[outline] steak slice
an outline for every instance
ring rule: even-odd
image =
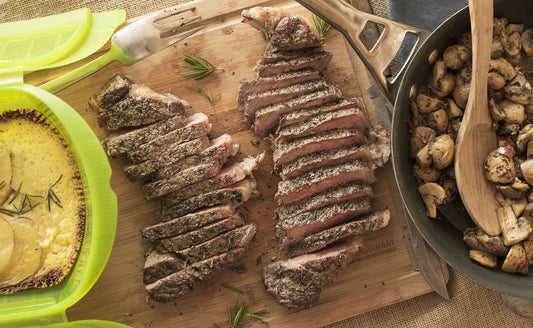
[[[215,256],[202,261],[196,262],[191,264],[191,268],[198,272],[204,279],[211,276],[218,271],[222,269],[226,266],[238,262],[242,258],[245,252],[245,248],[238,247],[230,250],[221,254]]]
[[[253,123],[255,116],[255,112],[260,108],[272,104],[285,101],[309,93],[324,89],[328,86],[326,81],[322,79],[306,82],[299,84],[295,84],[280,88],[272,89],[257,93],[250,94],[247,98],[243,110],[245,119],[248,124]]]
[[[245,102],[251,94],[264,92],[269,90],[287,87],[294,84],[299,84],[320,79],[322,76],[320,72],[313,69],[305,69],[297,71],[293,71],[272,76],[268,76],[252,79],[241,80],[240,82],[237,101],[239,111],[244,111]]]
[[[162,151],[170,144],[177,144],[189,141],[203,136],[209,134],[211,126],[206,115],[202,113],[197,113],[188,118],[186,126],[168,133],[160,136],[149,142],[141,145],[136,149],[128,152],[129,159],[134,163],[138,163],[148,159],[154,155]]]
[[[276,168],[295,160],[295,159],[312,153],[324,151],[349,145],[358,145],[368,142],[362,131],[358,130],[332,130],[297,139],[283,144],[275,144],[273,155],[274,165]]]
[[[368,232],[376,231],[388,225],[390,218],[390,210],[386,210],[375,212],[370,215],[358,220],[345,223],[311,235],[306,237],[298,242],[290,245],[289,248],[289,254],[291,257],[320,250],[330,244]]]
[[[325,39],[316,34],[310,26],[308,21],[304,17],[295,14],[285,9],[268,7],[256,7],[242,11],[243,21],[262,32],[266,40],[269,41],[267,48],[272,51],[297,49],[320,46],[325,42]]]
[[[312,153],[298,158],[282,166],[279,175],[283,180],[286,180],[297,177],[317,168],[327,166],[358,160],[372,161],[372,150],[376,146],[372,144],[365,144],[363,145],[351,145],[340,148],[336,148],[320,152]]]
[[[185,268],[172,274],[158,280],[151,284],[145,285],[145,289],[152,300],[160,302],[169,302],[183,295],[188,294],[203,277],[200,273],[189,267],[185,267]]]
[[[276,62],[281,60],[285,60],[285,61],[298,58],[306,55],[310,55],[317,52],[322,51],[322,47],[314,47],[312,48],[308,48],[292,50],[282,51],[268,51],[261,54],[260,58],[256,64],[264,64]]]
[[[240,248],[245,248],[250,242],[256,232],[256,226],[253,224],[248,224],[222,234],[212,239],[198,245],[185,249],[177,251],[178,256],[182,257],[189,263],[197,262],[223,253],[233,248],[239,247]]]
[[[143,270],[143,281],[146,285],[152,283],[173,273],[183,269],[185,264],[182,260],[178,259],[177,254],[167,253],[161,253],[155,250],[150,252],[146,258]]]
[[[303,109],[285,113],[280,116],[279,125],[280,129],[286,126],[300,123],[304,122],[317,115],[349,108],[363,108],[362,102],[358,99],[350,99],[342,98],[342,99],[311,108],[305,108]]]
[[[184,234],[169,238],[160,239],[155,243],[161,248],[169,252],[174,252],[200,244],[244,224],[244,220],[239,214],[234,214],[233,217],[227,218],[217,221]]]
[[[199,211],[175,218],[163,217],[164,222],[154,225],[146,227],[141,230],[141,234],[144,239],[151,241],[175,236],[189,232],[212,222],[233,216],[236,210],[234,204],[224,204],[207,208]]]
[[[276,237],[280,245],[285,246],[300,241],[305,237],[339,224],[354,219],[355,217],[369,213],[372,209],[369,198],[359,198],[351,200],[335,203],[307,212],[297,215],[285,220],[280,220],[276,225]]]
[[[109,108],[118,102],[127,95],[131,87],[135,82],[128,76],[117,73],[116,72],[109,80],[105,82],[101,89],[99,93],[93,95],[89,102],[90,107],[96,110],[100,108]]]
[[[332,112],[330,112],[317,115],[304,122],[291,125],[278,129],[276,138],[274,142],[277,144],[282,144],[297,138],[305,137],[311,135],[335,129],[356,129],[360,131],[365,131],[368,129],[368,125],[364,112],[358,108],[348,108]]]
[[[358,182],[366,184],[371,184],[375,182],[374,167],[367,164],[369,163],[361,159],[356,161],[339,164],[327,167],[321,167],[305,174],[292,179],[278,182],[278,190],[275,196],[279,205],[285,205],[293,203],[329,189],[342,185],[348,182]]]
[[[221,170],[213,177],[209,179],[200,181],[175,191],[168,195],[169,198],[172,198],[176,201],[182,200],[207,192],[222,188],[238,182],[252,174],[252,171],[256,170],[262,162],[264,158],[264,153],[263,153],[255,157],[247,157],[242,162],[234,164]]]
[[[332,53],[323,50],[318,52],[314,52],[310,54],[287,60],[281,60],[279,61],[256,65],[253,70],[257,72],[258,77],[262,77],[299,70],[307,68],[311,68],[320,71],[324,70],[332,59]]]
[[[151,174],[156,170],[167,165],[170,165],[188,156],[198,153],[207,148],[209,141],[208,136],[203,136],[184,143],[176,143],[167,145],[164,150],[162,150],[146,161],[140,163],[127,166],[123,168],[126,175],[130,181],[135,181],[139,178]]]
[[[190,106],[187,102],[171,94],[160,94],[143,85],[133,84],[130,89],[127,95],[118,102],[108,107],[103,107],[93,108],[98,111],[98,115],[97,119],[100,125],[104,125],[110,130],[115,130],[125,127],[136,127],[167,119],[176,115],[183,115]]]
[[[276,129],[279,122],[280,115],[289,112],[296,110],[315,106],[340,99],[342,94],[339,88],[335,86],[330,86],[326,89],[317,91],[294,98],[287,101],[269,105],[256,110],[254,122],[252,128],[254,133],[262,137],[266,137],[271,131]]]
[[[213,177],[220,171],[222,164],[220,161],[212,161],[207,163],[194,166],[181,171],[177,173],[169,178],[153,182],[143,185],[146,200],[151,200],[163,196],[200,181]]]
[[[267,290],[275,299],[277,303],[288,308],[304,308],[309,307],[317,301],[323,289],[335,281],[339,275],[346,269],[347,264],[353,260],[354,256],[360,249],[362,245],[361,239],[354,239],[335,246],[329,247],[319,252],[310,254],[303,255],[283,261],[278,261],[264,267],[262,272],[263,282]]]
[[[159,137],[172,131],[183,127],[186,123],[186,118],[182,115],[176,115],[164,121],[160,121],[149,125],[145,127],[133,130],[125,133],[110,137],[104,142],[106,149],[108,155],[114,157],[138,148],[142,145],[147,143]]]
[[[226,161],[228,157],[236,155],[239,150],[239,145],[233,143],[232,136],[225,134],[210,141],[210,146],[201,152],[197,152],[174,163],[160,168],[154,175],[154,179],[155,181],[169,178],[175,174],[192,166],[204,164],[213,161],[218,161],[223,165]]]
[[[364,197],[373,197],[373,191],[371,186],[367,184],[361,184],[354,182],[353,182],[331,189],[329,189],[298,202],[276,208],[275,213],[275,217],[277,221],[286,220],[296,215],[316,209],[334,203]]]
[[[256,180],[252,177],[247,177],[247,178],[223,189],[216,190],[193,197],[183,201],[179,201],[175,202],[172,198],[165,197],[165,206],[162,211],[163,218],[176,217],[190,213],[204,207],[208,207],[220,204],[227,203],[235,205],[239,205],[246,201],[257,192],[256,187]]]

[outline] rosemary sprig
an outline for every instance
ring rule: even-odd
[[[55,193],[52,188],[61,180],[62,176],[62,173],[57,180],[50,186],[47,192],[47,194],[45,198],[47,202],[47,206],[49,213],[51,210],[51,204],[53,203],[57,206],[61,208],[62,208],[61,202],[57,195]]]
[[[313,14],[312,13],[312,17],[313,23],[318,34],[322,37],[324,37],[326,33],[330,30],[331,26],[331,25],[326,22],[321,18]]]
[[[269,312],[265,311],[260,311],[248,313],[248,305],[243,301],[241,305],[237,300],[235,307],[232,312],[232,307],[228,308],[229,324],[229,328],[242,328],[249,327],[253,324],[243,325],[250,319],[254,319],[259,321],[265,324],[269,323],[265,322],[263,316]],[[221,326],[215,323],[214,326],[218,328],[222,328]]]
[[[189,65],[181,65],[185,68],[190,68],[191,70],[186,72],[180,73],[183,76],[198,75],[194,78],[197,80],[203,78],[217,70],[222,70],[222,68],[218,68],[205,59],[201,57],[194,58],[194,57],[185,54],[183,60]]]
[[[224,287],[238,293],[246,296],[247,294],[247,293],[235,287],[228,285],[224,283],[222,283],[222,287]]]
[[[2,189],[6,184],[4,183],[6,182],[2,180],[0,183],[0,189]]]
[[[18,196],[19,195],[22,184],[22,180],[17,188],[17,189],[10,200],[9,200],[8,204],[11,204]]]
[[[219,93],[213,96],[211,89],[208,89],[207,92],[202,89],[198,87],[190,86],[186,86],[186,88],[196,91],[203,95],[203,96],[207,98],[210,103],[214,103],[214,100],[221,95]]]

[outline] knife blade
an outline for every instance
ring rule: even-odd
[[[407,225],[416,261],[426,281],[432,289],[445,299],[449,301],[449,295],[447,290],[446,283],[442,270],[440,257],[435,252],[426,242],[421,234],[418,230],[409,214],[404,207],[404,211],[406,218]],[[374,83],[366,89],[368,95],[374,104],[379,118],[385,127],[390,128],[392,120],[393,106],[388,97],[387,98],[378,85]]]

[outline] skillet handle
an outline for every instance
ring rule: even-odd
[[[406,34],[410,33],[418,38],[406,62],[408,63],[411,57],[421,45],[425,39],[429,36],[428,32],[403,24],[399,23],[357,10],[343,0],[295,0],[299,3],[323,19],[342,33],[364,63],[387,96],[395,96],[397,91],[399,82],[406,65],[404,65],[396,76],[392,79],[387,79],[385,73],[401,46]],[[360,36],[367,22],[373,22],[384,25],[384,29],[381,35],[372,49],[368,50],[360,39]]]

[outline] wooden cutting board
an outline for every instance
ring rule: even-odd
[[[432,291],[418,269],[413,256],[400,197],[395,184],[391,164],[377,170],[376,196],[372,204],[376,210],[388,207],[392,210],[392,218],[389,226],[377,232],[366,234],[364,248],[338,281],[323,292],[317,304],[310,309],[300,310],[289,310],[276,304],[273,299],[265,290],[261,280],[261,268],[286,256],[278,250],[274,234],[273,211],[276,205],[274,200],[278,179],[272,172],[272,154],[269,143],[255,136],[243,122],[242,115],[236,108],[236,97],[240,79],[255,77],[252,69],[266,45],[260,32],[241,22],[240,12],[245,8],[257,5],[286,7],[307,17],[311,13],[292,1],[226,1],[204,0],[194,2],[197,8],[194,14],[202,16],[204,29],[196,35],[128,67],[115,63],[57,94],[82,115],[101,140],[109,134],[97,125],[95,113],[87,106],[88,100],[113,73],[121,72],[161,93],[170,92],[188,101],[192,106],[191,112],[205,112],[213,123],[212,138],[228,132],[241,144],[241,153],[233,160],[266,151],[266,161],[255,174],[262,197],[246,202],[250,215],[248,221],[257,224],[258,232],[245,256],[238,265],[197,286],[193,292],[170,303],[158,303],[148,300],[141,280],[145,253],[149,245],[140,238],[140,228],[160,222],[160,204],[156,201],[145,201],[140,184],[127,181],[120,167],[126,164],[125,160],[110,159],[113,172],[111,184],[118,197],[118,227],[114,246],[108,263],[99,280],[86,296],[67,311],[68,320],[99,319],[119,322],[135,327],[212,327],[214,323],[227,324],[227,309],[238,300],[248,303],[251,311],[265,310],[270,312],[265,317],[270,327],[316,327],[338,321]],[[368,82],[363,68],[338,31],[330,30],[325,48],[335,54],[325,73],[326,81],[339,86],[346,97],[360,97]],[[224,70],[214,73],[199,81],[181,75],[184,54],[203,57]],[[73,67],[29,74],[25,80],[37,85]],[[205,97],[185,86],[195,86],[219,95],[212,105]],[[242,295],[223,287],[224,283],[245,291],[248,295]],[[369,118],[375,123],[376,115],[371,104],[367,104]],[[448,271],[444,265],[444,273],[447,278]]]

